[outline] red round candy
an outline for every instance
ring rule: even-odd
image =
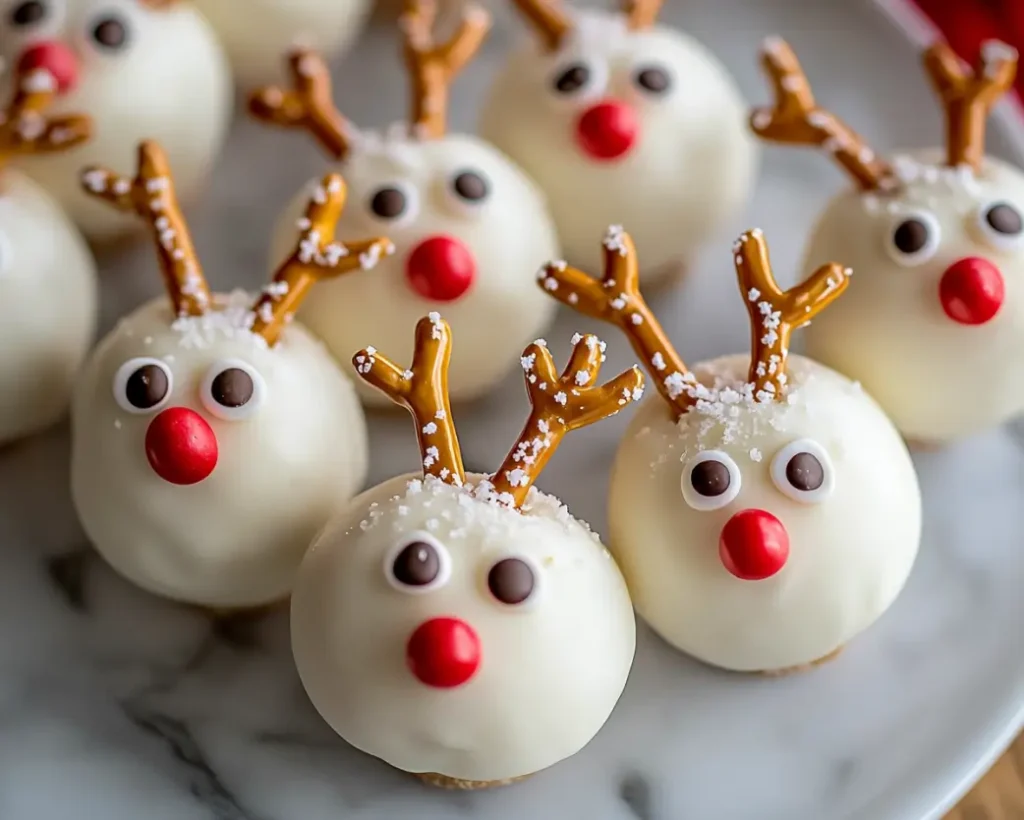
[[[943,308],[948,317],[959,323],[967,325],[981,325],[993,319],[1000,309],[1005,299],[1005,282],[1000,270],[990,261],[975,256],[958,260],[947,269],[940,280],[939,293]]]
[[[30,71],[40,69],[46,70],[55,79],[59,93],[65,93],[73,89],[77,83],[79,70],[77,57],[69,47],[58,41],[45,41],[34,44],[24,51],[19,59],[18,65],[19,71]]]
[[[419,295],[431,301],[448,302],[458,299],[470,289],[476,276],[476,263],[472,253],[465,244],[455,238],[443,235],[436,235],[428,238],[416,246],[408,257],[406,271],[410,285]]]
[[[478,670],[481,660],[481,648],[478,636],[471,626],[456,618],[440,617],[423,622],[414,632],[407,643],[407,662],[411,672],[423,683],[434,688],[454,688],[467,682]]]
[[[212,473],[218,461],[218,445],[215,433],[205,419],[193,410],[181,407],[173,407],[160,412],[151,422],[147,430],[145,442],[146,455],[153,470],[165,481],[178,485],[190,485],[202,481]]]
[[[719,550],[720,557],[728,572],[743,580],[762,580],[777,574],[786,563],[789,553],[789,541],[788,534],[782,522],[770,513],[757,509],[745,509],[733,515],[721,530]]]
[[[639,125],[634,109],[628,104],[617,101],[602,101],[587,109],[580,117],[577,123],[577,141],[584,152],[593,159],[601,161],[609,161],[621,158],[634,146],[639,135]]]

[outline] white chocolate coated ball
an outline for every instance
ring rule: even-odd
[[[452,328],[455,343],[449,373],[449,392],[455,402],[481,397],[518,363],[521,350],[543,332],[557,306],[536,286],[536,270],[560,252],[541,191],[514,165],[489,145],[470,136],[450,135],[438,140],[414,141],[395,139],[376,149],[357,150],[340,168],[348,187],[348,201],[337,230],[340,240],[387,235],[397,250],[371,270],[358,271],[318,285],[317,299],[307,300],[299,316],[347,368],[355,352],[370,344],[396,362],[412,362],[413,326],[430,311],[441,312]],[[425,298],[411,286],[407,273],[409,258],[423,242],[439,235],[454,238],[472,255],[477,273],[470,289],[452,302]],[[271,256],[274,268],[293,250],[298,233],[297,224],[310,195],[304,188],[289,206],[276,229]],[[376,193],[387,187],[401,191],[407,207],[392,220],[376,216],[370,206]],[[476,204],[460,198],[452,188],[456,175],[469,171],[485,179],[489,194]],[[356,379],[362,398],[369,405],[389,405],[390,399]]]
[[[82,167],[98,163],[120,173],[133,167],[138,143],[148,138],[160,142],[174,171],[178,197],[186,204],[201,194],[225,138],[232,111],[232,87],[228,62],[210,26],[189,3],[179,2],[164,8],[153,8],[138,0],[40,0],[46,11],[41,21],[27,26],[14,26],[8,14],[0,18],[0,56],[13,66],[29,48],[46,42],[71,50],[77,63],[77,83],[56,100],[50,111],[55,114],[84,114],[93,118],[93,139],[70,151],[19,158],[18,164],[57,198],[70,217],[91,241],[104,241],[143,230],[140,221],[133,214],[124,214],[82,192],[79,177]],[[100,25],[118,23],[125,34],[120,48],[101,45],[93,34]]]
[[[472,781],[501,781],[537,772],[579,751],[603,726],[624,688],[635,650],[635,621],[626,586],[614,561],[601,544],[553,498],[533,491],[522,514],[433,479],[424,483],[404,475],[361,494],[323,530],[301,564],[292,599],[292,646],[301,679],[315,707],[347,742],[403,771],[436,773]],[[438,617],[455,617],[477,634],[481,655],[474,675],[457,687],[439,689],[421,682],[406,663],[407,642],[420,625]],[[424,592],[389,582],[387,568],[402,545],[426,539],[447,562],[447,580]],[[532,596],[518,605],[502,604],[488,590],[488,576],[496,561],[514,557],[531,565],[535,582]]]
[[[941,154],[933,151],[909,155],[895,161],[904,180],[902,189],[886,196],[847,191],[832,199],[815,227],[804,259],[807,271],[824,262],[839,259],[855,271],[846,293],[805,331],[808,354],[865,385],[907,438],[939,444],[995,426],[1024,411],[1024,233],[998,234],[985,220],[991,206],[1005,202],[1024,215],[1024,172],[1004,162],[988,157],[979,174],[941,167]],[[940,282],[953,263],[966,258],[983,259],[997,267],[1005,284],[1005,300],[991,321],[976,325],[961,324],[947,316],[940,294]],[[893,245],[894,232],[908,219],[928,226],[929,241],[916,256],[903,254]]]
[[[338,505],[360,489],[368,465],[364,418],[352,385],[321,345],[297,322],[288,326],[273,349],[241,325],[253,298],[241,293],[232,295],[224,311],[173,322],[168,298],[156,298],[129,315],[99,344],[81,375],[72,406],[72,494],[81,522],[92,543],[113,568],[140,587],[172,599],[213,608],[257,607],[287,597],[296,569],[309,542]],[[170,408],[189,408],[212,426],[218,449],[216,466],[206,479],[184,486],[165,482],[147,459],[147,433],[155,419]],[[164,364],[173,379],[169,397],[150,412],[129,412],[116,377],[126,362],[136,359]],[[259,388],[237,419],[224,418],[203,387],[227,367],[245,367]]]
[[[626,577],[637,612],[670,644],[711,665],[738,671],[774,671],[807,665],[834,652],[870,626],[888,609],[906,582],[918,550],[921,527],[921,499],[913,465],[900,436],[875,402],[847,379],[805,358],[789,357],[792,404],[729,404],[729,394],[712,396],[705,411],[691,410],[678,424],[658,397],[650,398],[636,414],[619,449],[612,475],[609,504],[610,546]],[[744,510],[765,510],[781,522],[789,536],[789,556],[777,574],[758,580],[744,580],[728,571],[719,553],[721,533],[734,514]],[[698,459],[710,457],[710,450],[725,454],[735,468],[728,491],[712,502],[699,496],[707,510],[692,505],[683,490]],[[788,482],[787,459],[804,451],[816,456],[824,469],[823,494],[800,495]],[[698,367],[695,372],[702,383],[736,386],[746,381],[747,356],[729,356]],[[729,415],[729,406],[740,408],[738,415]]]
[[[601,251],[594,241],[611,223],[625,225],[643,252],[641,273],[647,284],[671,272],[677,262],[685,262],[746,205],[756,173],[758,147],[748,131],[746,104],[726,70],[708,50],[686,34],[661,26],[638,32],[627,32],[621,16],[581,11],[577,33],[556,53],[544,52],[536,42],[528,42],[511,55],[489,93],[481,122],[481,134],[519,163],[546,191],[565,255],[571,264],[589,271],[601,270]],[[581,149],[577,140],[577,121],[595,103],[610,100],[625,104],[634,112],[639,129],[636,143],[622,158],[598,162]],[[584,69],[589,80],[573,93],[561,93],[554,88],[558,77],[575,66]],[[668,79],[668,89],[659,94],[644,89],[637,80],[643,69],[655,69]]]
[[[5,169],[0,184],[0,302],[4,307],[4,320],[0,325],[0,347],[4,352],[0,360],[0,445],[49,427],[66,413],[74,382],[94,334],[97,310],[97,286],[95,264],[82,236],[45,191],[17,171]]]
[[[342,54],[359,33],[370,8],[369,0],[246,0],[245,8],[240,8],[238,0],[196,0],[196,5],[214,27],[229,56],[237,85],[248,89],[282,80],[282,56],[296,46],[313,49],[329,58]]]

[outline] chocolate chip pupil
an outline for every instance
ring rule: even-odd
[[[107,18],[102,21],[94,28],[93,37],[100,44],[111,49],[123,47],[127,39],[127,31],[123,23],[119,20],[115,18]]]
[[[424,586],[436,579],[440,571],[440,559],[434,547],[426,542],[413,542],[404,548],[395,558],[392,569],[394,577],[398,582],[410,586]]]
[[[720,462],[712,460],[707,460],[695,465],[691,472],[691,483],[695,491],[704,497],[715,497],[721,495],[727,491],[731,482],[731,476],[728,467]]]
[[[560,74],[555,82],[555,87],[558,92],[563,93],[573,93],[586,85],[590,78],[590,72],[588,68],[581,64],[577,64],[570,67]]]
[[[527,563],[519,559],[507,558],[496,563],[491,569],[488,575],[488,586],[491,592],[497,600],[503,603],[513,605],[524,602],[531,594],[534,588],[535,582],[533,571]]]
[[[926,246],[929,240],[929,227],[921,221],[916,219],[909,219],[902,222],[897,228],[893,237],[895,247],[904,254],[914,254]]]
[[[252,397],[254,390],[254,384],[251,376],[243,370],[238,368],[229,368],[218,374],[214,379],[211,386],[211,393],[215,401],[224,407],[235,408],[244,406]]]
[[[668,73],[664,70],[660,68],[645,68],[640,71],[637,76],[637,83],[646,90],[656,93],[663,93],[669,89],[670,85],[670,79]]]
[[[404,212],[406,205],[406,198],[402,191],[391,187],[379,189],[371,200],[371,209],[377,215],[383,218],[394,218],[399,216]]]
[[[140,409],[148,409],[160,403],[167,395],[169,384],[166,372],[160,367],[156,365],[146,365],[134,371],[127,381],[125,389],[126,398],[131,405]]]
[[[786,467],[786,478],[794,488],[805,492],[809,492],[820,488],[824,482],[824,469],[819,459],[810,453],[803,452],[795,455],[791,458]]]
[[[1016,235],[1024,231],[1024,220],[1019,212],[1013,207],[1007,204],[997,204],[989,209],[986,215],[986,221],[996,232],[1007,235]]]
[[[30,2],[25,2],[16,7],[11,14],[11,22],[17,26],[24,26],[33,24],[42,20],[46,15],[46,8],[43,3],[38,0],[30,0]]]
[[[471,201],[478,201],[484,199],[488,193],[488,183],[480,174],[473,172],[462,172],[454,179],[454,188],[457,194],[464,199]]]

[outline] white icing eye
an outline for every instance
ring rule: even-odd
[[[259,409],[266,395],[266,385],[262,376],[249,364],[240,360],[222,360],[215,363],[207,372],[201,384],[200,397],[204,407],[213,415],[220,419],[230,421],[242,420],[250,417]]]
[[[934,215],[926,211],[915,211],[909,213],[905,212],[897,215],[891,224],[886,237],[886,248],[889,255],[898,265],[909,267],[916,266],[925,262],[935,254],[941,241],[941,227]]]
[[[536,603],[539,596],[541,573],[540,569],[533,559],[522,555],[514,555],[501,558],[490,567],[487,578],[488,589],[495,600],[506,606],[521,607]]]
[[[700,453],[688,463],[682,475],[681,486],[684,499],[694,510],[705,511],[716,510],[726,506],[734,500],[740,492],[742,481],[740,469],[734,460],[724,452],[716,450],[708,450]]]
[[[164,406],[170,399],[173,388],[173,375],[168,365],[160,360],[148,357],[138,357],[125,362],[116,372],[113,383],[113,395],[118,405],[127,412],[135,414],[152,413]]]
[[[549,86],[556,99],[575,103],[599,98],[605,94],[609,80],[609,71],[607,65],[601,61],[576,57],[559,63],[550,76]]]
[[[645,95],[654,98],[663,97],[670,93],[674,85],[674,76],[668,67],[657,63],[646,62],[638,65],[633,69],[632,78],[634,86]]]
[[[407,224],[415,219],[419,212],[419,199],[418,192],[413,186],[401,181],[394,181],[380,186],[371,193],[367,203],[367,208],[375,219],[387,222],[390,226],[398,226]]]
[[[835,471],[829,454],[819,443],[810,439],[801,439],[784,446],[773,458],[771,466],[771,475],[774,483],[781,492],[797,502],[809,504],[819,503],[833,492],[835,481]]]
[[[1009,251],[1016,250],[1024,246],[1024,220],[1019,209],[1009,202],[1000,200],[984,204],[977,212],[978,224],[982,234],[985,238],[995,249]]]
[[[487,176],[481,170],[466,168],[458,171],[451,177],[446,187],[446,191],[449,200],[458,212],[467,215],[473,215],[479,213],[482,207],[489,201],[491,192],[491,183]]]
[[[400,542],[387,553],[384,562],[384,573],[389,584],[399,591],[415,594],[422,594],[439,588],[448,582],[451,572],[451,560],[448,551],[437,539],[425,532],[415,532]]]

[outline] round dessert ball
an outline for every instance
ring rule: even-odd
[[[137,220],[93,200],[79,188],[78,173],[87,164],[118,168],[131,164],[137,144],[144,139],[160,140],[175,169],[178,192],[184,201],[195,199],[203,188],[224,139],[232,111],[230,69],[213,30],[191,4],[175,0],[15,0],[6,4],[0,18],[0,56],[10,65],[47,69],[57,80],[60,93],[49,114],[87,114],[93,121],[93,137],[87,144],[62,153],[19,158],[16,163],[51,193],[90,241],[103,241],[142,230]]]
[[[314,543],[300,567],[292,600],[292,645],[301,679],[316,708],[347,742],[405,772],[437,774],[468,787],[494,785],[539,771],[581,750],[603,726],[624,688],[635,650],[635,621],[626,586],[614,561],[595,536],[554,498],[533,489],[520,511],[480,494],[480,476],[468,477],[467,488],[402,475],[361,494],[336,516]]]
[[[637,412],[619,449],[612,475],[609,503],[610,546],[625,575],[638,613],[670,644],[710,665],[743,672],[787,670],[811,664],[832,654],[871,625],[888,609],[906,582],[918,550],[921,527],[921,498],[913,465],[902,439],[880,408],[861,388],[833,371],[802,357],[789,357],[787,400],[756,403],[746,389],[749,357],[729,356],[696,367],[694,373],[707,390],[704,401],[676,421],[663,401],[649,400]]]
[[[63,416],[69,404],[73,383],[86,355],[95,330],[97,310],[96,266],[83,238],[54,201],[43,189],[19,172],[5,168],[0,203],[0,293],[6,316],[0,326],[0,347],[5,351],[0,360],[0,444],[5,444],[51,426]]]
[[[539,42],[527,41],[510,56],[486,98],[480,133],[514,160],[545,189],[565,256],[571,264],[585,270],[600,269],[600,249],[593,240],[611,224],[627,224],[643,254],[642,280],[649,284],[673,273],[745,206],[756,174],[757,148],[746,124],[746,105],[729,73],[707,49],[686,34],[658,24],[636,30],[628,28],[623,15],[589,11],[574,14],[575,25],[556,49],[543,49]]]
[[[368,465],[364,419],[352,384],[314,337],[296,322],[287,326],[273,348],[250,330],[254,297],[240,292],[216,299],[214,309],[202,316],[175,318],[167,297],[156,298],[121,321],[93,352],[80,377],[72,407],[72,495],[88,538],[115,570],[140,587],[169,598],[214,609],[251,608],[286,598],[306,546],[337,506],[360,489]]]

